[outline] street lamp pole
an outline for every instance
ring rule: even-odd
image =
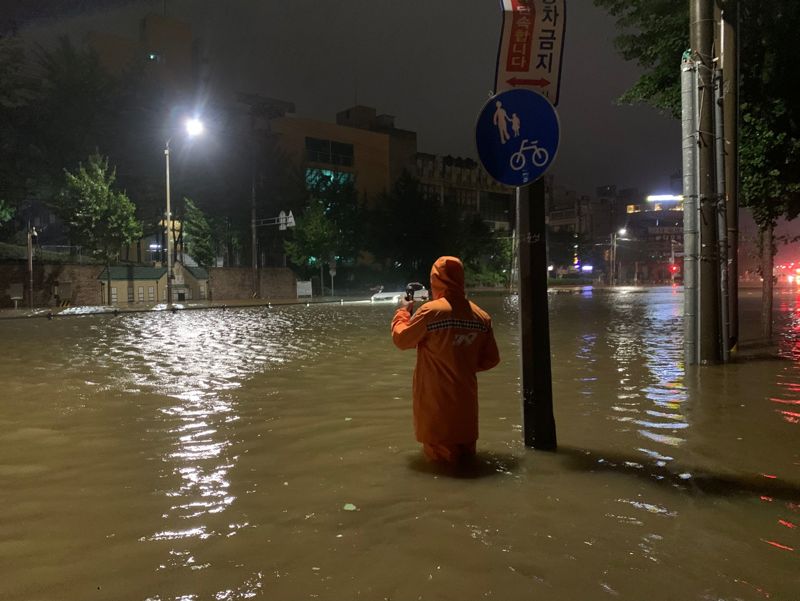
[[[172,255],[172,239],[171,234],[172,226],[171,211],[170,168],[170,144],[171,138],[167,138],[164,151],[165,157],[166,185],[166,213],[165,220],[167,263],[167,305],[171,306],[173,299],[173,287],[174,273]],[[190,137],[193,137],[202,134],[204,130],[203,122],[196,118],[190,118],[185,123],[186,134]]]
[[[610,271],[611,277],[611,285],[614,286],[617,284],[618,273],[617,272],[617,246],[618,236],[624,236],[628,233],[624,227],[617,232],[613,232],[612,235],[611,262],[611,267]]]
[[[33,291],[34,278],[33,269],[33,255],[34,241],[37,237],[37,233],[35,227],[31,227],[29,222],[28,224],[27,235],[27,253],[28,263],[29,285],[29,306],[32,310],[34,306]]]
[[[170,186],[170,165],[169,161],[170,151],[169,149],[170,139],[167,139],[165,147],[166,187],[166,215],[165,220],[166,242],[167,268],[167,305],[171,307],[172,301],[172,289],[173,275],[171,241],[171,209]]]
[[[615,283],[615,278],[616,256],[616,231],[611,234],[610,266],[609,273],[609,285],[614,287]]]

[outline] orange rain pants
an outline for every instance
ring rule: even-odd
[[[412,316],[406,307],[397,310],[392,322],[392,336],[394,344],[402,350],[417,348],[417,357],[413,380],[413,413],[416,439],[423,444],[426,455],[432,460],[452,462],[475,454],[475,442],[478,437],[478,401],[477,372],[490,369],[499,363],[499,354],[493,333],[490,315],[465,297],[463,265],[457,257],[444,256],[435,261],[431,271],[431,290],[433,300],[422,305]]]

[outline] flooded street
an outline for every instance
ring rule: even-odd
[[[800,296],[776,294],[776,324],[787,360],[761,360],[685,372],[682,357],[682,294],[662,289],[550,294],[554,394],[560,451],[546,454],[523,448],[521,429],[517,310],[514,297],[482,296],[476,300],[493,315],[502,363],[479,377],[481,406],[480,470],[459,474],[438,472],[426,463],[412,434],[410,392],[414,353],[395,350],[389,337],[390,305],[339,304],[0,321],[0,597],[4,600],[170,600],[307,599],[476,600],[800,600],[800,348]],[[757,329],[759,296],[742,297],[742,329]]]

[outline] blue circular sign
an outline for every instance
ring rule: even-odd
[[[560,129],[557,113],[552,105],[543,95],[528,89],[514,89],[496,95],[489,99],[479,114],[476,126],[476,141],[479,158],[487,172],[497,181],[508,186],[524,186],[541,177],[553,162],[558,149]]]

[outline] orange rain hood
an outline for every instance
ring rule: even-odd
[[[465,289],[464,268],[461,260],[453,256],[443,256],[436,260],[431,269],[430,278],[432,294],[432,299],[437,299],[445,297],[465,297]]]

